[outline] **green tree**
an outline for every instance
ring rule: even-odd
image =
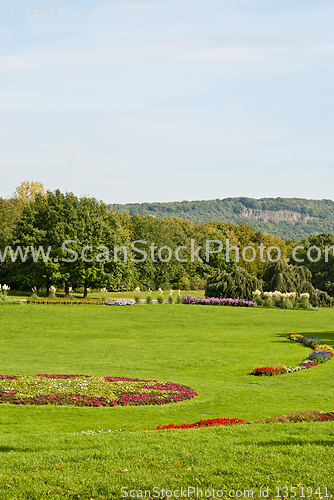
[[[243,268],[237,267],[233,272],[229,273],[223,270],[217,270],[208,277],[205,292],[206,297],[230,298],[234,298],[252,300],[253,298],[252,292],[256,290],[262,291],[262,282],[258,279],[250,274]]]
[[[122,226],[121,222],[122,216],[113,216],[104,204],[92,198],[77,198],[71,193],[64,194],[57,190],[53,192],[48,191],[46,198],[41,194],[37,194],[34,200],[24,206],[21,216],[15,227],[15,246],[20,246],[23,253],[26,248],[33,248],[35,253],[35,259],[30,251],[23,263],[20,258],[11,264],[10,280],[19,286],[45,288],[47,293],[51,285],[64,286],[67,293],[70,286],[77,288],[83,286],[85,297],[89,287],[109,286],[117,281],[122,283],[124,274],[126,284],[130,285],[131,280],[130,263],[113,262],[113,256],[107,250],[113,251],[113,243],[119,243],[127,232],[121,231]],[[43,249],[37,257],[38,248]]]
[[[305,247],[303,249],[299,249],[296,253],[297,259],[304,260],[303,265],[307,267],[312,273],[312,283],[314,287],[328,292],[330,296],[334,296],[334,233],[323,233],[316,235],[312,235],[302,241],[297,245]],[[316,248],[320,250],[319,254]]]

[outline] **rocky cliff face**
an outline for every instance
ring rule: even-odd
[[[272,211],[274,210],[257,210],[245,208],[238,214],[242,217],[249,218],[255,220],[264,222],[277,221],[284,221],[282,220],[291,221],[300,221],[305,222],[311,219],[315,219],[315,217],[299,213],[294,211],[284,210]]]

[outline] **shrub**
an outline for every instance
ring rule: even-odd
[[[233,272],[228,273],[224,270],[218,270],[214,272],[208,277],[205,289],[205,297],[229,298],[252,300],[253,296],[252,292],[255,290],[262,290],[262,282],[250,274],[244,269],[238,266]]]
[[[7,285],[5,284],[1,286],[0,287],[0,304],[5,304],[7,301],[7,294],[10,289],[11,288]]]
[[[265,291],[270,292],[274,290],[279,291],[282,293],[297,292],[300,296],[299,305],[303,308],[308,309],[312,307],[327,306],[332,306],[334,302],[334,299],[325,292],[314,288],[311,282],[312,274],[310,270],[304,266],[298,266],[281,261],[267,265],[261,277],[264,283],[263,288]]]
[[[146,302],[147,304],[151,304],[152,302],[151,291],[150,289],[146,298]]]
[[[169,304],[173,304],[174,302],[173,294],[173,290],[170,290],[170,293],[168,297],[168,302]]]
[[[163,291],[160,287],[158,290],[158,304],[163,304]]]
[[[135,297],[135,299],[134,299],[137,305],[138,304],[140,303],[140,287],[136,287],[134,291]]]
[[[304,411],[300,411],[295,413],[289,414],[285,414],[273,417],[270,417],[260,421],[259,423],[282,423],[295,422],[293,423],[300,422],[311,422],[318,421],[321,416],[321,412],[317,410],[308,410]]]

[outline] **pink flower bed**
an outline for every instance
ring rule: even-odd
[[[110,394],[112,394],[112,398],[103,396],[103,390],[101,394],[87,395],[87,391],[85,388],[75,393],[69,393],[68,389],[58,393],[52,394],[41,394],[40,386],[38,382],[38,378],[51,379],[49,384],[48,382],[46,386],[48,390],[50,385],[52,393],[52,379],[62,380],[71,379],[78,379],[80,384],[84,381],[90,384],[90,380],[95,378],[89,375],[55,374],[37,374],[29,377],[38,388],[26,397],[22,397],[22,394],[26,395],[25,379],[30,376],[10,375],[0,375],[0,403],[9,403],[19,405],[68,405],[98,407],[103,406],[109,407],[131,405],[135,406],[144,405],[159,405],[178,402],[193,398],[198,395],[196,391],[190,387],[172,382],[160,382],[156,380],[147,380],[135,378],[115,377],[97,377],[102,388],[108,388]],[[10,390],[14,387],[9,381],[18,381],[17,390]]]

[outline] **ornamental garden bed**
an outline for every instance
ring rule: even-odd
[[[238,307],[256,307],[257,303],[256,302],[244,299],[222,298],[211,297],[207,298],[188,295],[182,295],[182,304],[201,305],[227,306]]]
[[[18,405],[68,405],[98,407],[103,406],[109,407],[131,405],[135,406],[144,405],[159,405],[179,402],[199,395],[191,387],[170,382],[160,382],[156,380],[148,380],[132,378],[101,376],[79,375],[37,374],[35,375],[0,375],[0,403],[10,403]]]
[[[308,358],[301,362],[298,366],[292,367],[287,367],[283,364],[279,364],[270,366],[254,368],[251,373],[252,375],[261,376],[272,376],[296,372],[301,370],[308,369],[330,360],[334,355],[334,350],[331,346],[324,344],[320,338],[316,337],[308,337],[298,334],[292,334],[288,336],[291,341],[302,343],[304,346],[312,348],[313,351],[308,355]]]
[[[157,430],[180,429],[188,429],[208,427],[219,426],[242,425],[256,424],[273,423],[287,423],[310,422],[317,422],[334,421],[334,412],[321,412],[317,410],[306,410],[289,414],[285,414],[273,417],[271,417],[255,422],[246,422],[243,420],[236,418],[221,418],[202,420],[189,424],[177,424],[159,425],[154,429],[143,429],[148,431]]]
[[[135,305],[135,300],[131,299],[112,299],[108,300],[96,299],[81,299],[59,298],[41,298],[35,299],[30,298],[26,299],[26,304],[36,304],[49,305],[51,304],[64,305],[111,305],[124,306]]]

